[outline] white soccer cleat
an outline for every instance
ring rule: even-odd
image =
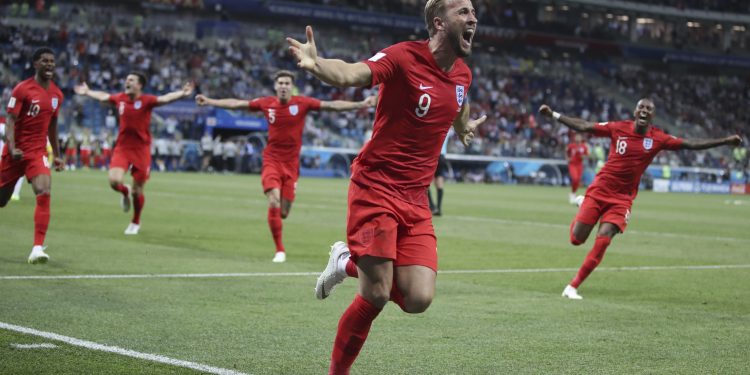
[[[46,263],[49,259],[49,255],[45,253],[43,246],[33,246],[32,250],[29,256],[28,261],[29,264],[42,264]]]
[[[327,298],[332,292],[336,286],[342,282],[347,276],[345,271],[339,267],[339,262],[344,258],[348,258],[350,254],[348,247],[344,242],[339,241],[332,244],[327,266],[323,271],[317,280],[315,288],[315,294],[316,298],[321,300]]]
[[[19,201],[20,199],[20,194],[12,194],[10,200],[13,201]]]
[[[569,193],[569,203],[572,204],[576,204],[576,195],[573,193]]]
[[[578,294],[577,289],[571,286],[572,285],[567,285],[562,293],[562,297],[564,297],[575,300],[581,300],[584,298]]]
[[[125,186],[127,190],[127,194],[122,196],[120,204],[123,211],[123,212],[127,213],[130,209],[131,205],[131,201],[130,197],[132,192],[132,189],[130,185],[126,184],[123,186]],[[128,234],[127,232],[126,230],[126,234]]]
[[[580,195],[576,197],[574,203],[577,207],[581,207],[583,203],[584,199],[584,196],[580,196]]]
[[[277,263],[284,263],[286,260],[286,256],[285,252],[281,251],[277,251],[279,252],[276,252],[272,262]]]
[[[126,235],[136,235],[139,233],[140,225],[131,222],[125,230],[124,233]]]

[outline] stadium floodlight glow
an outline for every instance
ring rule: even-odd
[[[554,11],[554,7],[550,5],[549,5],[545,7],[545,11],[550,12]]]
[[[627,22],[629,19],[630,18],[626,15],[620,15],[622,16],[618,16],[617,19],[621,21]]]
[[[562,5],[560,9],[563,11],[567,11],[569,10],[569,6],[567,5]]]
[[[611,19],[615,16],[613,14],[609,13],[607,15],[606,13],[606,17],[607,19]]]
[[[654,19],[650,18],[637,18],[636,21],[639,24],[652,24],[655,22]]]
[[[734,31],[742,32],[746,31],[746,27],[741,25],[736,25],[731,29]]]
[[[723,28],[721,24],[718,24],[714,27],[718,30],[722,30]]]
[[[687,23],[687,27],[694,28],[701,28],[700,23],[691,21],[688,21]]]
[[[589,18],[589,14],[585,12],[581,14],[582,18]]]

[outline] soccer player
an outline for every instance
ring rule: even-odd
[[[50,195],[51,185],[50,164],[47,152],[48,139],[52,146],[54,155],[53,165],[56,170],[61,171],[65,165],[60,157],[57,128],[57,117],[63,101],[63,94],[53,81],[55,65],[55,52],[49,48],[43,47],[33,53],[32,60],[35,72],[34,76],[18,84],[13,90],[7,106],[6,142],[0,162],[0,207],[4,207],[10,198],[17,180],[25,176],[31,184],[36,197],[36,206],[34,214],[35,229],[33,247],[28,259],[30,264],[45,263],[50,259],[43,246],[50,219]]]
[[[568,163],[568,167],[571,184],[571,192],[569,198],[570,204],[575,204],[576,200],[576,195],[584,169],[584,158],[588,157],[589,151],[587,144],[583,140],[581,133],[576,133],[574,137],[574,142],[568,144],[566,151],[566,159]]]
[[[446,157],[447,151],[447,146],[451,136],[454,133],[451,127],[443,143],[436,170],[434,176],[434,183],[437,195],[437,204],[433,203],[433,200],[429,186],[428,188],[428,200],[430,209],[434,216],[442,216],[442,203],[444,192],[445,179],[449,171]]]
[[[325,82],[340,87],[381,85],[372,137],[354,161],[349,189],[347,223],[347,245],[340,241],[333,245],[327,266],[319,278],[315,288],[317,299],[327,298],[333,287],[348,275],[359,278],[359,291],[340,319],[336,336],[329,370],[329,374],[347,374],[365,341],[372,323],[390,299],[407,313],[422,313],[430,306],[434,295],[437,270],[437,244],[426,192],[436,169],[442,144],[451,124],[465,145],[473,138],[473,130],[487,118],[469,120],[470,108],[465,96],[472,81],[471,71],[462,58],[470,55],[477,24],[475,10],[470,0],[428,0],[425,6],[424,16],[429,35],[429,40],[398,43],[379,52],[366,61],[353,63],[318,57],[312,27],[306,27],[306,44],[289,38],[290,49],[298,61],[298,66]]]
[[[683,139],[668,135],[663,131],[651,125],[656,110],[652,100],[644,98],[638,101],[633,113],[635,120],[596,123],[566,116],[553,111],[548,105],[542,105],[538,111],[543,115],[556,120],[576,131],[590,133],[598,137],[607,137],[611,139],[611,147],[608,160],[586,192],[585,198],[579,196],[578,203],[580,207],[576,217],[571,225],[570,238],[571,243],[577,246],[583,244],[596,224],[600,223],[595,242],[576,275],[563,291],[562,296],[572,299],[582,299],[577,290],[590,273],[600,264],[607,248],[616,234],[624,232],[631,216],[632,203],[637,194],[641,176],[651,162],[661,150],[700,150],[725,145],[738,145],[742,142],[739,136],[735,135],[720,139],[694,140]]]
[[[242,109],[250,111],[262,111],[269,125],[268,143],[263,153],[261,178],[263,190],[268,200],[268,223],[276,248],[273,262],[278,263],[286,262],[286,254],[282,239],[282,220],[288,217],[294,199],[299,173],[299,158],[306,115],[310,111],[345,111],[371,107],[376,104],[376,97],[369,97],[360,102],[338,101],[322,101],[312,98],[292,95],[295,76],[291,71],[281,70],[274,75],[274,88],[276,96],[261,97],[253,100],[233,99],[213,99],[203,95],[196,95],[196,103],[201,106],[206,105],[229,109]]]
[[[191,95],[195,85],[191,82],[185,84],[182,89],[159,96],[144,94],[143,90],[147,81],[143,74],[135,72],[127,75],[125,82],[125,91],[120,93],[112,94],[100,91],[90,90],[85,82],[74,87],[76,94],[90,97],[101,102],[107,102],[116,107],[120,119],[119,131],[109,169],[109,181],[111,188],[122,195],[121,206],[124,212],[129,212],[131,204],[131,195],[134,209],[132,220],[124,232],[127,235],[138,235],[140,228],[140,218],[145,203],[144,186],[150,175],[151,157],[150,147],[152,138],[150,131],[151,115],[153,108],[173,102]],[[133,179],[132,186],[123,184],[125,173],[129,168]]]

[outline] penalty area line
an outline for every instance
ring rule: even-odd
[[[221,368],[193,362],[175,359],[160,355],[139,352],[114,346],[110,346],[49,332],[41,331],[31,328],[0,322],[0,329],[41,337],[51,340],[62,342],[67,344],[92,350],[106,352],[139,359],[191,369],[207,373],[219,375],[250,375],[233,370]]]
[[[257,273],[218,273],[196,274],[126,274],[74,275],[59,275],[37,276],[28,275],[8,276],[0,276],[0,280],[59,280],[82,279],[158,279],[167,278],[180,279],[203,278],[234,278],[257,277],[291,277],[318,276],[320,272],[261,272]],[[607,271],[648,271],[671,270],[706,270],[729,269],[745,269],[750,268],[750,264],[727,265],[683,265],[661,266],[635,266],[613,267],[598,267],[596,272]],[[463,270],[440,270],[438,274],[483,274],[538,273],[575,272],[579,268],[544,268],[522,269],[507,268],[509,269],[485,269]]]

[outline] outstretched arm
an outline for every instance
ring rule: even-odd
[[[193,82],[187,82],[181,90],[176,91],[163,95],[157,97],[157,105],[164,105],[186,97],[192,94],[195,86]]]
[[[549,118],[553,118],[564,125],[574,130],[581,132],[593,132],[596,125],[596,122],[591,122],[578,118],[569,117],[553,111],[548,105],[544,104],[539,108],[539,113]]]
[[[370,96],[361,101],[357,102],[345,101],[341,100],[331,101],[321,101],[320,110],[325,111],[343,111],[354,110],[363,108],[367,108],[375,106],[377,102],[377,98],[374,96]]]
[[[198,94],[195,99],[197,105],[202,106],[211,106],[228,109],[249,109],[249,100],[243,100],[230,98],[220,99],[213,99],[208,97],[204,95]]]
[[[91,91],[85,82],[78,85],[74,86],[74,92],[79,95],[86,96],[90,97],[101,102],[106,102],[110,99],[110,94],[102,91],[92,90]]]
[[[369,66],[361,62],[353,63],[349,63],[336,59],[327,59],[318,57],[312,27],[307,25],[306,30],[306,36],[307,40],[304,44],[292,38],[286,38],[289,45],[289,49],[298,61],[298,67],[310,72],[322,81],[337,87],[363,87],[372,84],[372,73]]]
[[[692,140],[684,139],[680,149],[695,150],[700,150],[712,148],[727,145],[736,146],[741,144],[743,139],[738,135],[729,136],[729,137],[714,139],[690,139]]]
[[[486,115],[474,120],[470,120],[470,105],[468,102],[463,105],[460,113],[453,123],[453,127],[463,144],[468,147],[471,141],[474,137],[474,130],[480,125],[486,121],[487,117]]]

